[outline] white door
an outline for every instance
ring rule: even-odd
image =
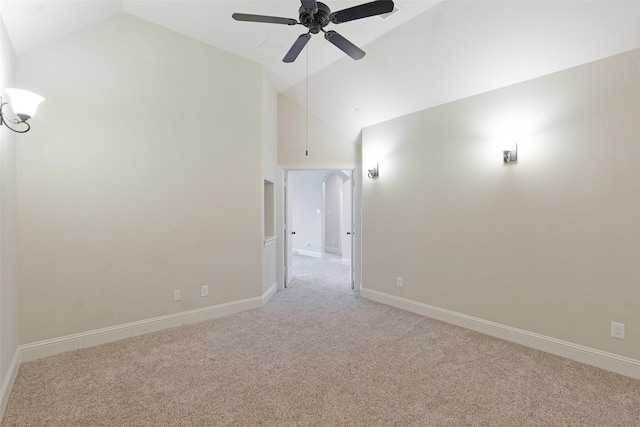
[[[362,225],[362,178],[363,172],[361,166],[352,173],[353,186],[352,209],[353,234],[352,235],[352,263],[354,283],[355,289],[360,290],[362,283]]]
[[[351,286],[354,290],[355,284],[353,254],[353,246],[354,230],[355,228],[353,222],[353,189],[354,191],[353,171],[344,171],[349,173],[349,179],[344,182],[342,188],[342,244],[342,258],[343,264],[348,264],[350,267]]]
[[[284,171],[284,234],[284,253],[285,263],[284,267],[285,275],[284,281],[285,287],[289,286],[293,278],[293,262],[292,258],[293,248],[293,236],[295,232],[292,228],[293,221],[292,204],[292,194],[293,176],[288,171]]]

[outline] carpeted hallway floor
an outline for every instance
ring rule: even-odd
[[[314,283],[326,288],[332,288],[344,290],[351,289],[351,278],[349,270],[350,266],[343,263],[341,256],[327,253],[321,258],[316,258],[293,253],[293,278],[298,281]]]
[[[537,426],[640,426],[640,381],[622,376],[369,301],[352,292],[348,283],[314,281],[310,267],[299,273],[290,288],[278,292],[265,307],[198,324],[189,325],[22,364],[2,424],[4,426]]]

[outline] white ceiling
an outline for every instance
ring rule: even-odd
[[[184,0],[180,1],[158,0],[74,0],[70,1],[48,0],[3,0],[1,12],[16,53],[20,54],[39,45],[71,33],[121,12],[130,14],[260,63],[267,69],[277,90],[281,91],[302,80],[306,74],[306,62],[303,55],[293,64],[284,64],[282,59],[297,37],[307,31],[305,27],[273,24],[239,22],[232,19],[231,15],[236,12],[275,16],[298,19],[298,12],[301,5],[299,0],[257,1]],[[330,27],[358,45],[363,46],[410,19],[437,3],[437,1],[400,1],[395,2],[402,10],[385,20],[373,17]],[[328,42],[314,43],[314,60],[309,65],[312,74],[343,57],[343,53]],[[354,1],[334,0],[328,2],[333,11],[341,10],[367,1]],[[269,52],[259,48],[263,45],[270,47]],[[323,39],[322,34],[314,38]]]
[[[364,59],[355,62],[317,34],[309,43],[309,111],[349,137],[356,137],[362,127],[402,115],[527,80],[640,47],[640,1],[566,1],[396,0],[399,12],[384,20],[374,17],[330,26],[367,52]],[[139,1],[81,0],[66,1],[50,0],[1,0],[0,12],[15,50],[19,54],[98,22],[118,13],[130,14],[239,55],[262,64],[275,87],[301,105],[305,105],[307,55],[304,51],[293,65],[280,61],[297,36],[306,30],[300,26],[239,22],[230,18],[233,12],[298,18],[299,0],[262,1],[178,0]],[[334,12],[366,1],[326,0]],[[263,44],[270,47],[267,52],[259,47]]]

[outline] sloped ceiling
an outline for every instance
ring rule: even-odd
[[[47,1],[4,0],[0,2],[0,12],[17,54],[21,53],[119,13],[128,13],[260,63],[276,88],[304,107],[308,102],[309,111],[334,127],[349,138],[356,138],[362,127],[420,110],[499,88],[634,49],[640,48],[640,1],[524,1],[514,0],[492,1],[426,1],[396,0],[396,5],[400,10],[385,20],[373,17],[331,27],[368,52],[363,60],[353,61],[317,34],[308,44],[308,56],[304,51],[294,64],[283,64],[281,59],[298,35],[306,31],[300,26],[236,22],[231,17],[232,12],[238,12],[297,18],[300,2],[296,0],[266,1],[168,0],[146,1],[105,1],[101,0]],[[327,1],[333,11],[363,3],[359,1]]]

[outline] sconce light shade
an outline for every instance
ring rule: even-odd
[[[376,166],[373,168],[372,169],[368,169],[368,177],[372,179],[378,177],[379,175],[379,166],[377,163]]]
[[[515,148],[513,150],[509,149],[504,150],[503,153],[503,159],[504,163],[509,163],[516,162],[517,160],[517,144],[515,144]]]
[[[38,106],[44,99],[43,97],[34,93],[25,90],[15,89],[6,89],[5,92],[9,96],[11,103],[5,102],[0,96],[0,125],[6,125],[6,127],[14,132],[21,133],[25,133],[29,131],[31,127],[27,121],[35,115]],[[6,106],[11,107],[17,119],[7,117],[5,110]]]
[[[21,120],[25,121],[34,116],[40,103],[45,100],[43,97],[32,92],[24,90],[10,88],[5,90],[10,99],[12,108],[16,115],[21,118]]]

